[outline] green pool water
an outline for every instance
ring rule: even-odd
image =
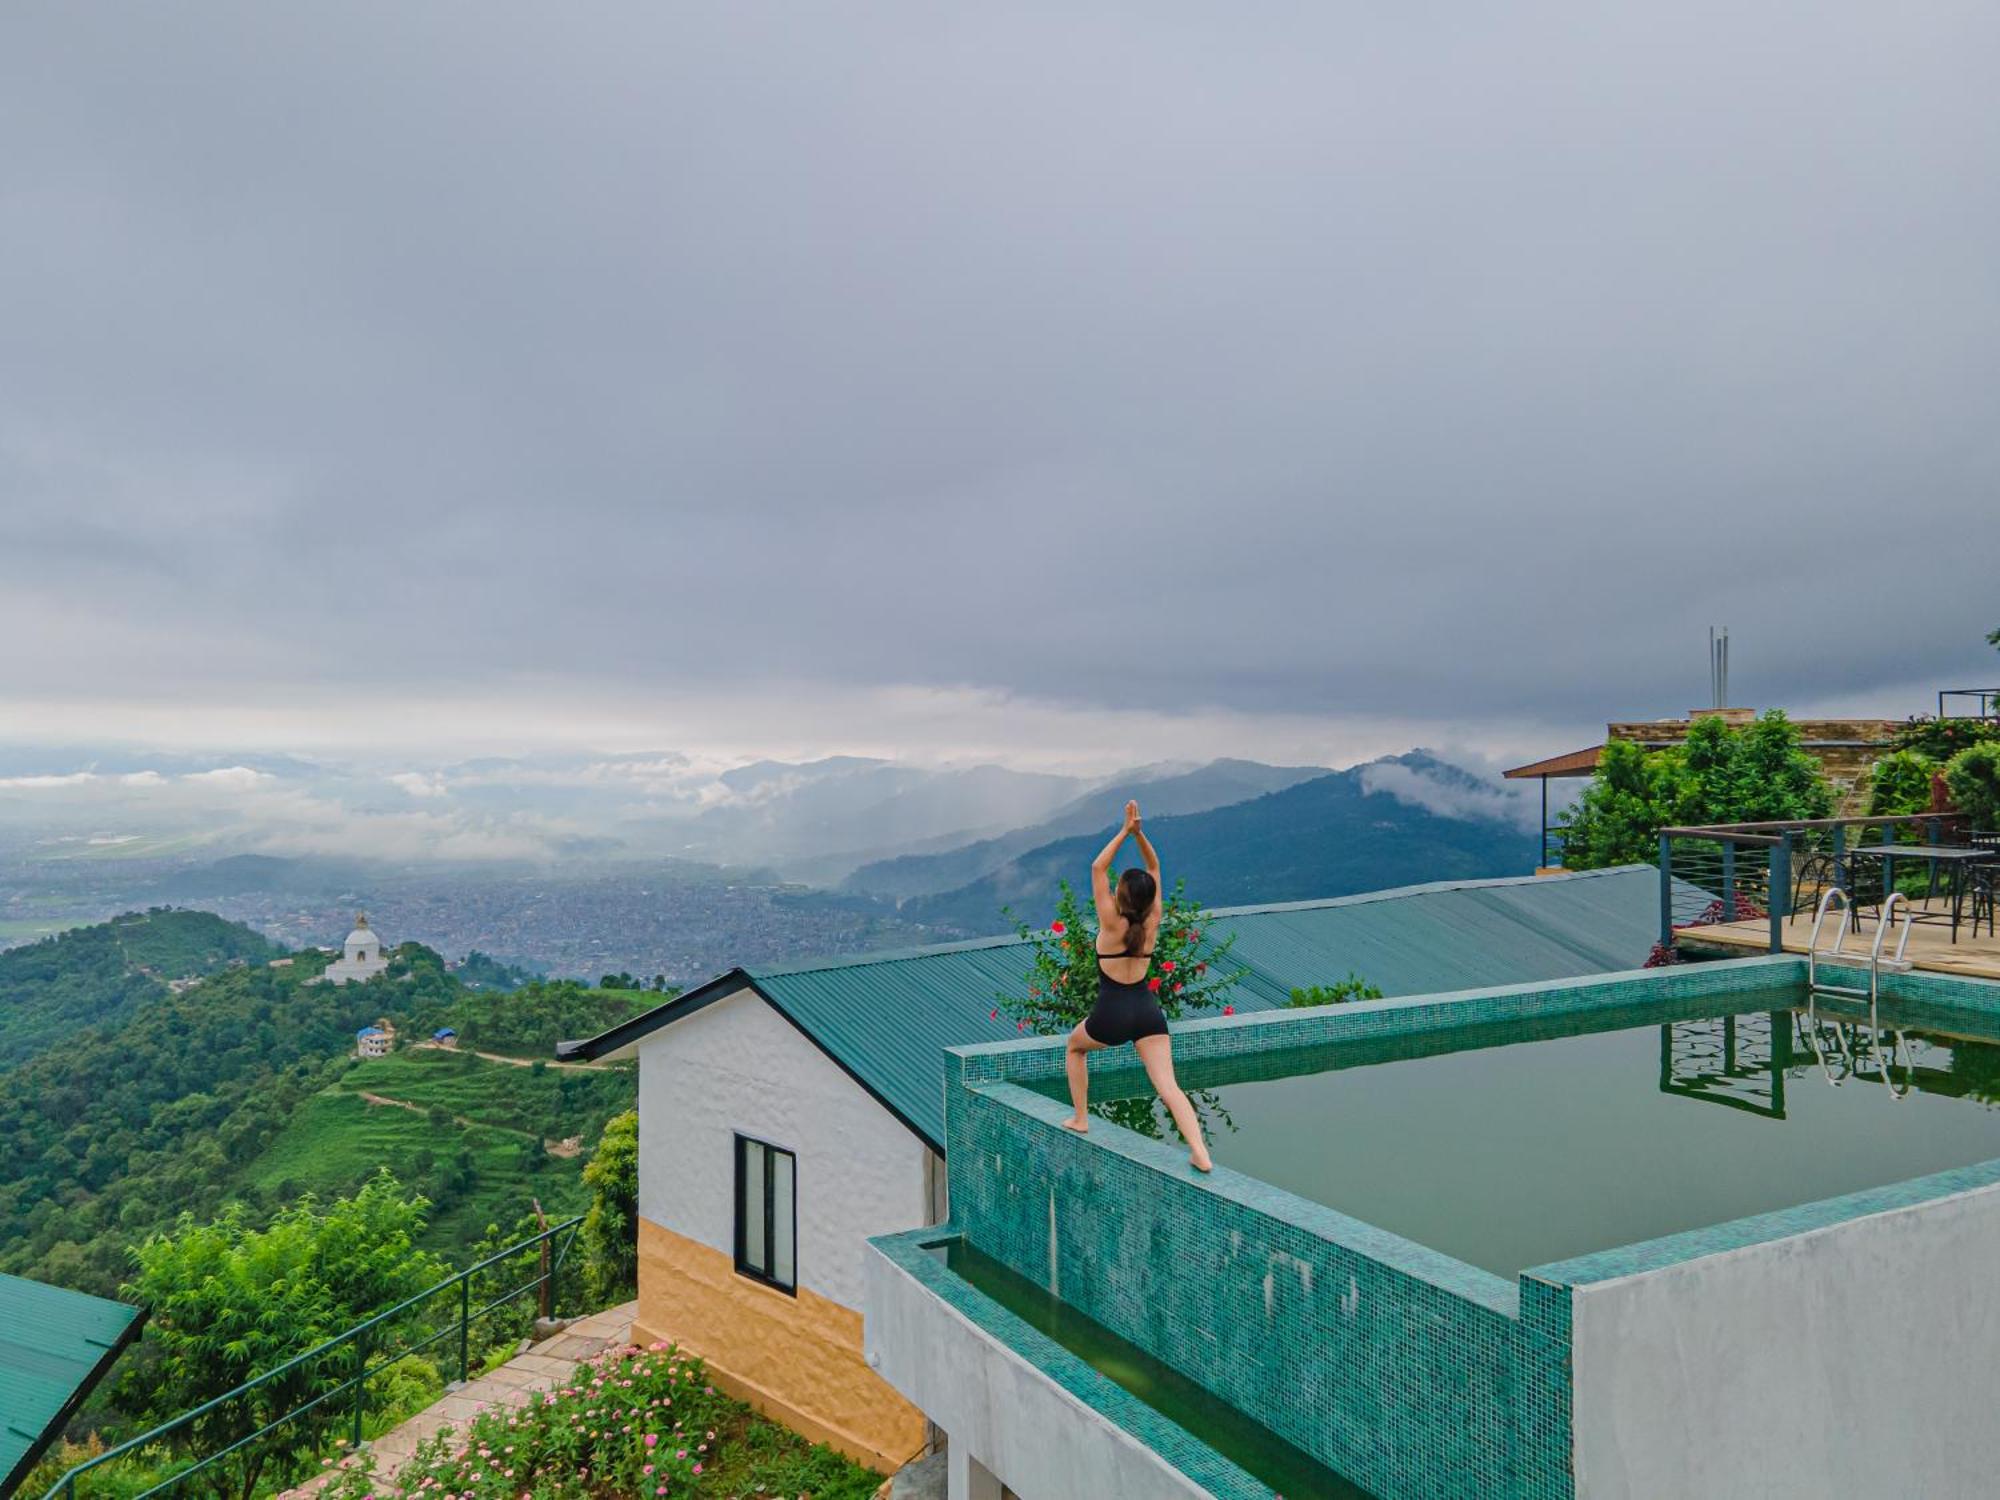
[[[1370,1495],[1293,1447],[1252,1418],[962,1240],[954,1240],[944,1253],[950,1270],[1249,1473],[1284,1500],[1373,1500]]]
[[[1988,1019],[1930,1010],[1882,1011],[1879,1034],[1852,1003],[1822,999],[1809,1020],[1802,990],[1644,1011],[1626,1011],[1329,1047],[1256,1059],[1254,1078],[1182,1070],[1210,1120],[1214,1157],[1219,1162],[1510,1279],[1525,1268],[2000,1157],[2000,1036]]]

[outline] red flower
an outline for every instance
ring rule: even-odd
[[[1051,923],[1050,930],[1052,934],[1059,936],[1063,935],[1066,930],[1065,924],[1059,920]]]
[[[1025,1029],[1025,1020],[1017,1021],[1017,1032]]]
[[[1232,1016],[1236,1013],[1233,1004],[1224,1006],[1222,1013],[1225,1016]]]
[[[1208,965],[1206,961],[1201,961],[1196,964],[1194,970],[1195,974],[1201,974],[1206,972]]]
[[[1162,981],[1159,977],[1155,976],[1147,981],[1147,986],[1150,991],[1156,993],[1160,990]]]
[[[990,1019],[997,1021],[999,1019],[1000,1013],[997,1007],[990,1012]]]
[[[1163,971],[1169,973],[1174,972],[1177,966],[1174,960],[1164,960],[1161,965]]]

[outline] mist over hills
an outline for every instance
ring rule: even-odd
[[[1220,906],[1321,898],[1421,882],[1520,873],[1533,859],[1533,836],[1492,788],[1469,773],[1421,750],[1306,780],[1253,799],[1193,814],[1146,819],[1169,883],[1185,879],[1190,893],[1205,905]],[[1082,886],[1090,863],[1112,826],[1108,818],[1098,830],[1048,842],[1011,858],[988,874],[955,889],[902,901],[898,914],[918,924],[955,927],[972,935],[1005,932],[1013,925],[1001,910],[1012,906],[1025,921],[1041,921],[1060,879]]]
[[[1103,778],[989,767],[924,767],[856,756],[712,766],[680,754],[490,758],[421,771],[322,765],[294,758],[33,755],[13,750],[0,780],[0,948],[138,907],[197,904],[294,946],[338,942],[356,909],[368,909],[393,939],[415,938],[456,956],[475,949],[540,972],[593,979],[609,971],[696,981],[737,962],[780,963],[994,931],[1003,905],[1038,906],[1062,874],[1078,880],[1125,797],[1140,796],[1155,830],[1188,848],[1167,850],[1205,902],[1333,895],[1397,882],[1528,869],[1532,839],[1514,832],[1525,804],[1492,781],[1422,752],[1337,772],[1240,760],[1142,766]],[[1295,792],[1293,836],[1313,849],[1281,855],[1267,848],[1260,801]]]
[[[1241,802],[1327,773],[1325,767],[1277,767],[1244,760],[1221,759],[1187,772],[1135,772],[1114,785],[1078,797],[1037,824],[934,854],[911,854],[862,866],[843,881],[843,889],[899,900],[956,889],[1002,869],[1011,860],[1059,839],[1112,827],[1116,822],[1118,794],[1142,798],[1149,817],[1198,812]]]

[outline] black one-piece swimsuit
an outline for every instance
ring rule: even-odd
[[[1169,1028],[1164,1014],[1144,979],[1130,983],[1115,982],[1104,973],[1102,965],[1106,958],[1152,958],[1152,953],[1104,955],[1099,951],[1099,991],[1093,1009],[1083,1023],[1086,1034],[1104,1046],[1116,1046],[1150,1036],[1167,1034]]]

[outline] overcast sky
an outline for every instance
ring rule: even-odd
[[[1706,700],[1705,627],[1733,627],[1738,702],[1913,712],[1935,688],[2000,677],[2000,377],[2000,10],[1982,0],[1606,5],[377,5],[10,6],[0,38],[0,739],[394,751],[582,745],[793,753],[841,750],[1107,764],[1219,752],[1338,761],[1419,741],[1542,754],[1611,716],[1678,712]]]

